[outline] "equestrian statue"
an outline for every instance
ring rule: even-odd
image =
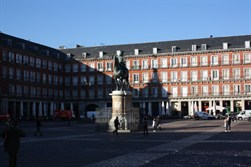
[[[116,90],[118,90],[125,91],[129,86],[128,78],[129,76],[129,72],[127,68],[126,69],[126,64],[123,58],[123,52],[120,52],[120,53],[116,55],[113,57],[114,61],[114,68],[113,73],[116,86]]]

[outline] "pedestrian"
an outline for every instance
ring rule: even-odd
[[[19,150],[20,144],[20,139],[21,137],[25,137],[25,133],[20,129],[17,126],[17,121],[12,121],[12,122],[9,128],[6,129],[6,130],[1,133],[1,137],[4,138],[4,149],[6,153],[7,151],[9,158],[9,167],[16,167],[17,165],[17,154]]]
[[[230,132],[231,130],[231,123],[232,119],[230,115],[229,115],[225,118],[224,123],[225,121],[225,132]]]
[[[152,126],[153,128],[153,132],[156,132],[157,126],[156,118],[153,118]]]
[[[36,120],[36,130],[34,134],[34,136],[37,136],[38,132],[41,137],[42,135],[40,127],[42,126],[40,118],[38,117]]]
[[[147,117],[144,118],[143,126],[144,136],[147,135],[149,135],[148,130],[148,124]]]
[[[161,130],[161,121],[159,116],[158,115],[156,119],[157,129]]]
[[[118,119],[118,115],[114,121],[115,131],[114,129],[113,134],[116,133],[114,134],[118,135],[118,128],[120,124]]]

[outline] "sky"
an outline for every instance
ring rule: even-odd
[[[37,43],[51,47],[56,48],[63,45],[67,48],[74,48],[76,44],[88,47],[92,46],[113,45],[142,43],[202,38],[206,38],[210,36],[217,37],[244,35],[251,35],[251,0],[0,0],[0,31],[7,34]]]

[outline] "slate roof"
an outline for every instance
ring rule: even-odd
[[[143,43],[134,44],[114,45],[105,46],[83,47],[79,47],[79,46],[75,48],[64,49],[60,50],[65,53],[71,53],[71,54],[74,59],[84,59],[83,52],[87,53],[86,59],[87,58],[98,58],[99,56],[99,51],[103,51],[104,53],[104,58],[107,58],[115,55],[117,50],[119,50],[123,51],[126,56],[134,55],[134,49],[139,49],[140,51],[139,55],[149,54],[153,54],[153,48],[158,48],[158,53],[171,53],[172,47],[172,46],[176,46],[177,50],[176,52],[185,52],[192,51],[192,45],[196,45],[197,47],[197,51],[201,51],[201,46],[202,44],[206,44],[207,48],[207,50],[212,50],[223,49],[223,43],[228,43],[228,47],[229,49],[238,48],[244,48],[245,44],[245,41],[251,41],[251,35],[244,35],[240,36],[218,37],[203,38],[199,39],[180,40],[170,41],[157,42]]]
[[[9,46],[13,48],[22,49],[22,44],[26,45],[25,46],[24,50],[27,51],[38,54],[39,55],[43,56],[47,55],[47,51],[49,51],[49,53],[48,57],[53,59],[57,59],[63,61],[68,60],[66,54],[62,52],[57,49],[52,48],[47,46],[36,43],[23,39],[19,38],[6,34],[0,32],[0,45],[8,47]],[[11,40],[11,45],[8,45],[8,39]]]

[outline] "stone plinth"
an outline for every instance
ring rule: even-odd
[[[112,97],[112,117],[109,122],[109,131],[113,131],[115,129],[114,125],[114,121],[117,116],[118,116],[120,124],[119,132],[128,132],[138,130],[139,116],[139,110],[132,107],[132,93],[127,91],[113,91],[111,95]]]

